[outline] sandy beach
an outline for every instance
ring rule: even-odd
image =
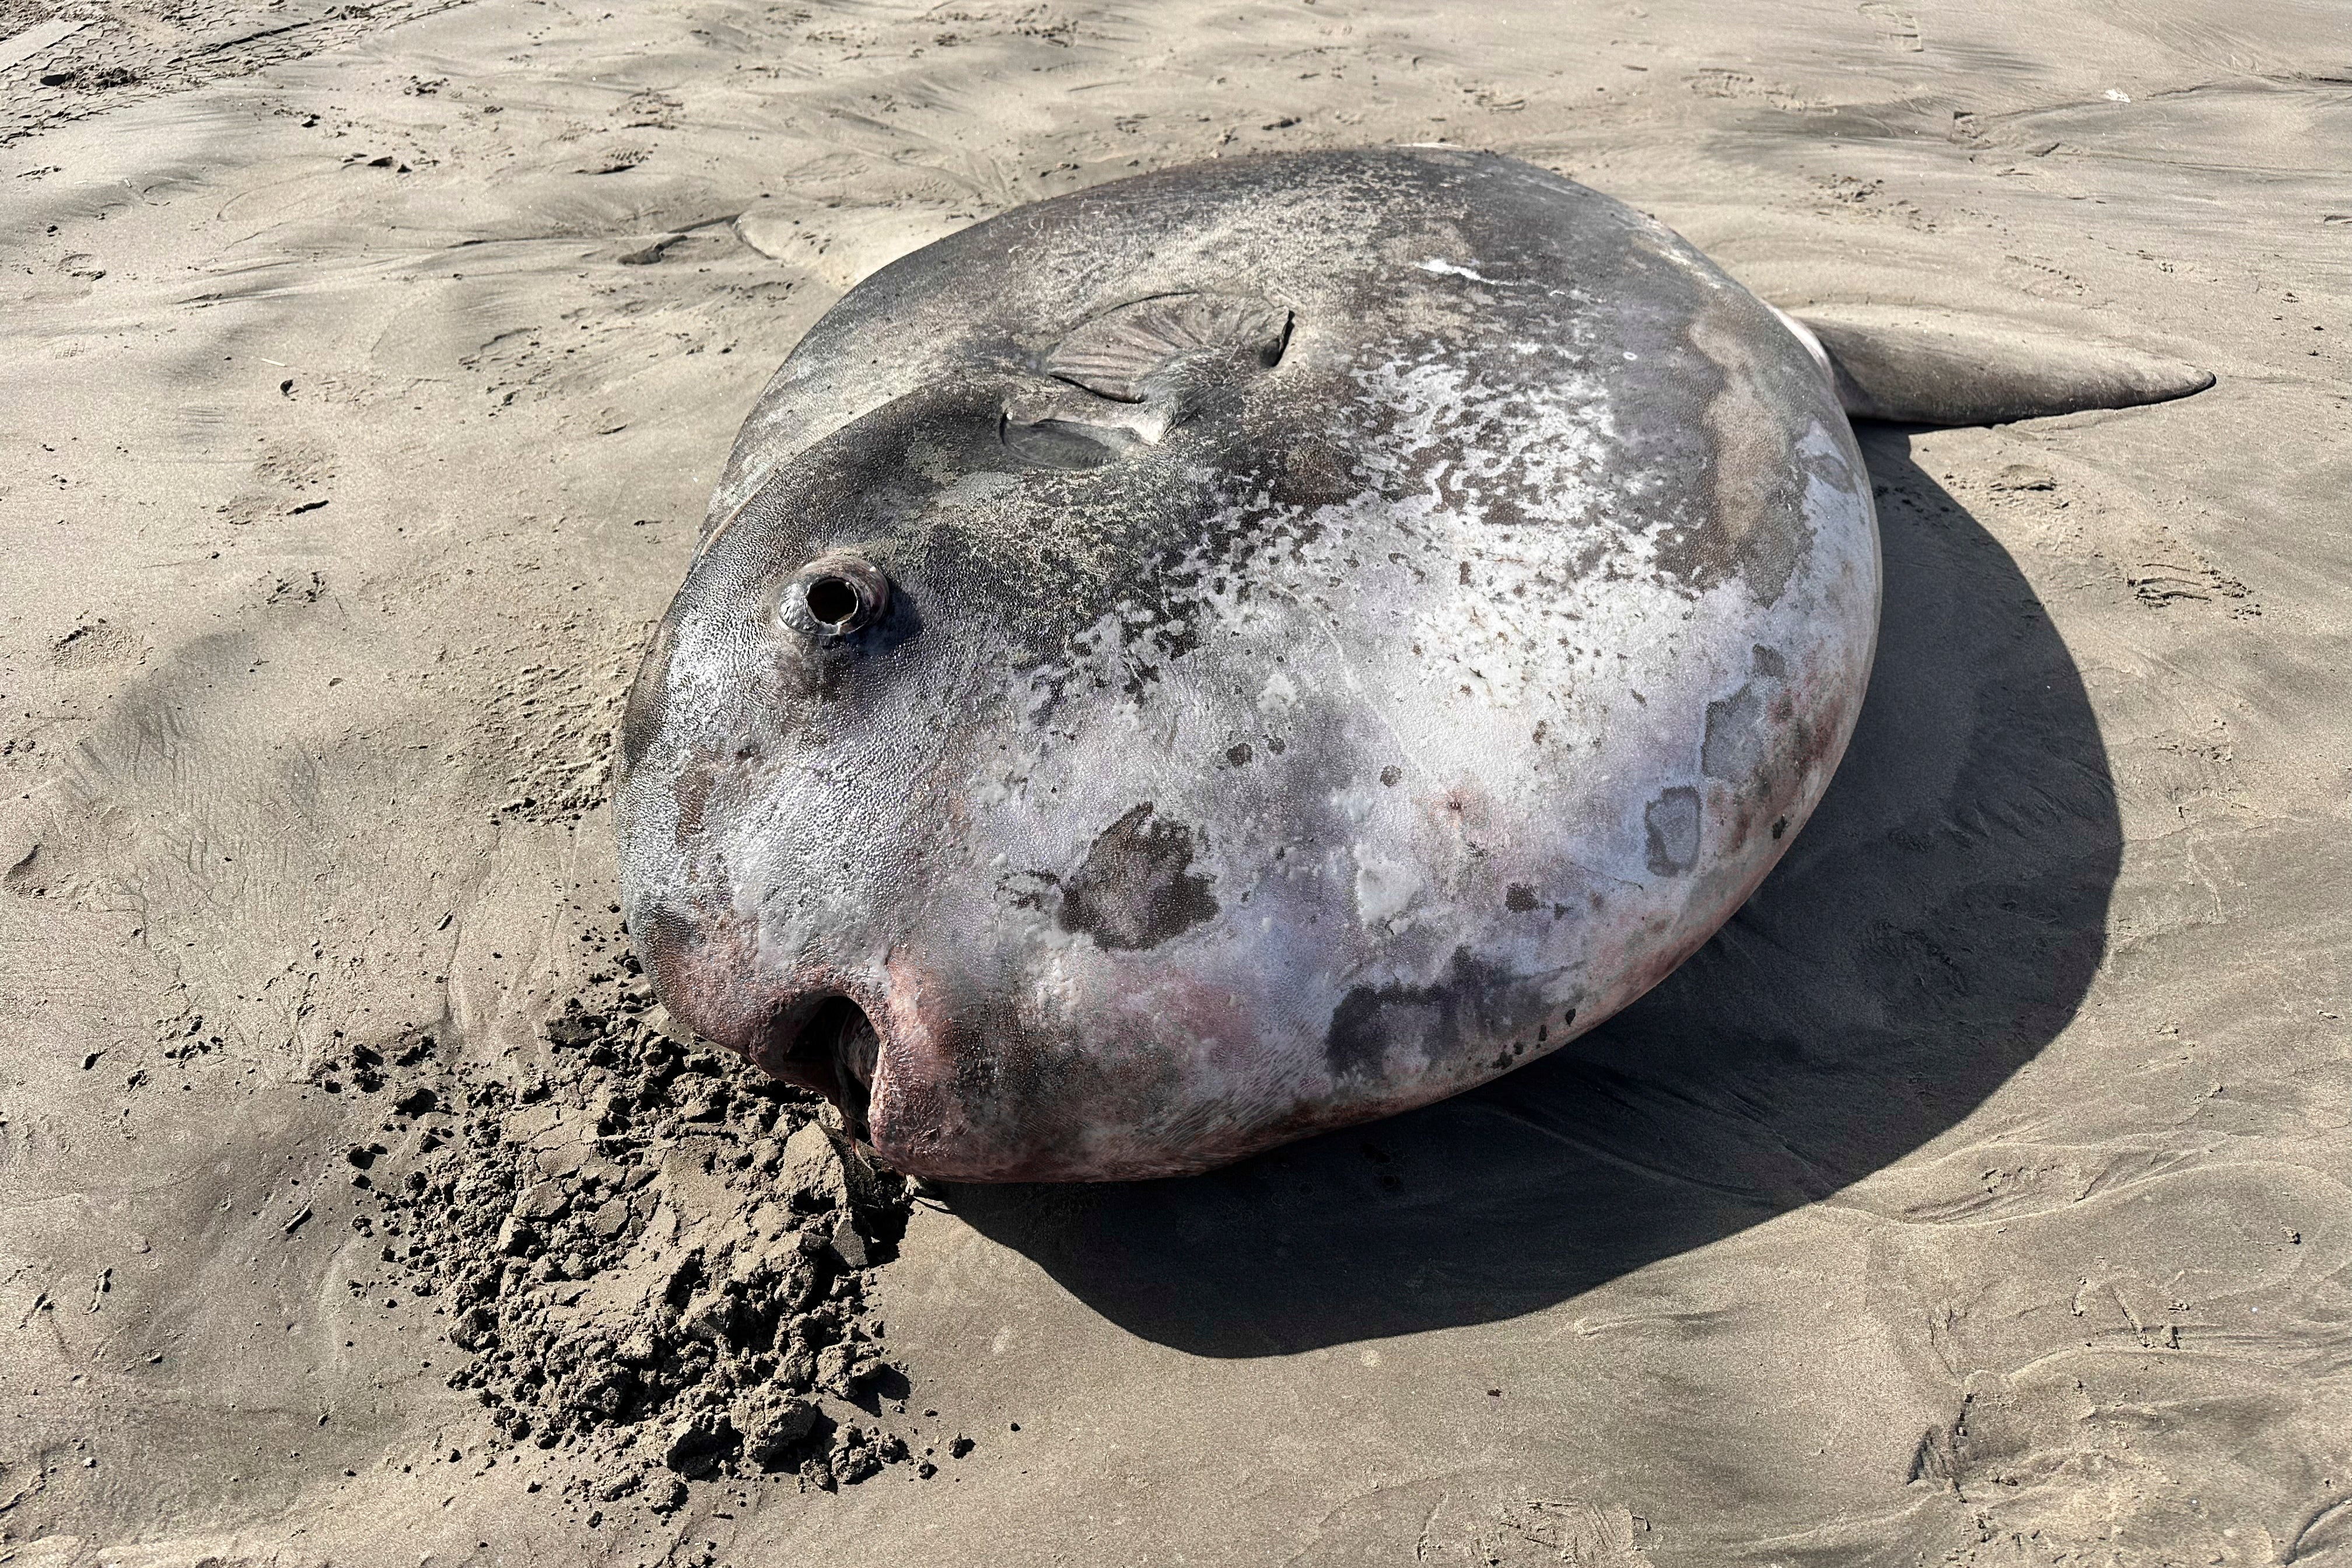
[[[2352,1564],[2352,11],[2326,0],[1538,5],[881,3],[0,0],[0,1564]],[[623,954],[607,791],[613,729],[640,647],[679,581],[736,426],[797,337],[861,277],[929,239],[1025,202],[1166,165],[1272,149],[1423,142],[1498,150],[1656,215],[1784,310],[1968,311],[2202,365],[2218,384],[2179,403],[1974,429],[1864,428],[1886,558],[1884,629],[1867,707],[1828,800],[1755,900],[1658,991],[1558,1054],[1445,1104],[1181,1183],[910,1193],[829,1154],[808,1107],[673,1035]],[[782,1468],[707,1460],[719,1406],[774,1370],[741,1347],[745,1312],[799,1332],[817,1436],[771,1411]],[[631,1346],[664,1305],[705,1347],[684,1372]],[[484,1283],[539,1243],[560,1266],[501,1298]],[[803,1252],[775,1239],[785,1199],[828,1216]],[[597,1142],[620,1096],[639,1134],[624,1152]]]

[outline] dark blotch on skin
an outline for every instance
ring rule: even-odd
[[[1064,930],[1088,934],[1104,949],[1148,949],[1219,913],[1206,877],[1186,875],[1192,857],[1192,830],[1183,823],[1154,821],[1154,804],[1147,802],[1133,808],[1096,838],[1079,869],[1064,883],[1059,922]]]
[[[1454,950],[1447,977],[1438,984],[1417,987],[1398,983],[1378,987],[1360,985],[1350,990],[1333,1011],[1326,1040],[1326,1061],[1334,1078],[1379,1075],[1385,1052],[1392,1046],[1418,1046],[1431,1059],[1457,1055],[1479,1036],[1503,1032],[1505,1002],[1516,978],[1498,965],[1476,958],[1465,947]]]
[[[1391,765],[1383,768],[1380,775],[1380,781],[1385,786],[1393,786],[1401,781],[1402,775],[1401,768]]]
[[[1754,676],[1775,679],[1784,679],[1787,673],[1785,658],[1777,650],[1759,644],[1752,646],[1751,658],[1751,672]]]
[[[1743,686],[1729,698],[1708,704],[1702,751],[1702,770],[1706,775],[1738,786],[1753,774],[1761,760],[1763,704],[1752,684]]]
[[[1696,789],[1687,786],[1667,788],[1644,807],[1647,868],[1654,876],[1674,876],[1687,873],[1697,858],[1700,837],[1700,800]]]
[[[1248,764],[1253,759],[1254,753],[1252,748],[1244,742],[1230,748],[1225,754],[1228,763],[1236,767]]]
[[[1525,884],[1512,884],[1507,888],[1505,900],[1507,909],[1514,912],[1529,912],[1538,908],[1538,900],[1533,889]]]

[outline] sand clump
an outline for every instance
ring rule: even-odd
[[[908,1184],[842,1134],[820,1099],[665,1032],[661,1012],[631,960],[569,1001],[546,1029],[546,1066],[511,1079],[465,1063],[436,1031],[411,1028],[386,1048],[350,1046],[313,1066],[312,1079],[328,1090],[382,1098],[380,1136],[350,1146],[351,1182],[373,1202],[350,1223],[376,1246],[376,1268],[347,1282],[356,1299],[431,1298],[450,1343],[473,1358],[446,1382],[476,1394],[499,1443],[575,1451],[569,1488],[593,1505],[631,1499],[663,1512],[684,1504],[693,1479],[783,1477],[829,1491],[905,1464],[924,1479],[972,1447],[968,1439],[932,1436],[908,1413],[908,1378],[885,1348],[886,1326],[866,1300],[874,1268],[892,1256],[913,1201]]]

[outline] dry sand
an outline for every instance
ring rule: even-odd
[[[0,2],[6,541],[0,844],[0,1563],[2352,1563],[2352,1005],[2347,916],[2352,13],[2337,1],[1780,4],[803,4]],[[2183,404],[1989,429],[1868,435],[1889,559],[1885,647],[1859,738],[1821,815],[1749,910],[1654,997],[1561,1055],[1453,1103],[1195,1182],[1109,1191],[962,1191],[884,1215],[864,1268],[845,1190],[777,1207],[804,1106],[663,1044],[614,948],[606,739],[636,645],[676,583],[733,428],[793,341],[856,276],[970,217],[1139,169],[1253,149],[1442,139],[1535,159],[1658,214],[1777,303],[1978,309],[2200,363],[2221,384]],[[803,1368],[835,1427],[866,1420],[869,1458],[762,1472],[747,1446],[673,1498],[667,1467],[608,1501],[612,1481],[764,1375],[725,1318],[625,1452],[596,1382],[724,1291],[745,1310],[831,1325],[776,1350],[887,1345],[895,1366]],[[478,1373],[572,1436],[548,1449],[449,1381],[481,1300],[518,1356]],[[551,1234],[481,1294],[511,1193]],[[742,1276],[662,1274],[698,1247]]]

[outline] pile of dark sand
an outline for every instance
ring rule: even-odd
[[[572,1488],[590,1505],[624,1500],[666,1511],[688,1501],[690,1481],[777,1477],[831,1490],[907,1463],[927,1479],[972,1444],[925,1432],[934,1411],[908,1419],[907,1377],[885,1352],[886,1325],[866,1301],[872,1269],[894,1252],[913,1200],[908,1184],[843,1135],[818,1097],[765,1078],[729,1055],[673,1039],[632,960],[593,979],[547,1027],[551,1065],[517,1079],[457,1062],[432,1031],[411,1030],[384,1050],[350,1045],[312,1069],[321,1088],[382,1100],[381,1136],[349,1149],[352,1184],[374,1200],[350,1223],[379,1245],[380,1269],[349,1283],[357,1297],[431,1299],[452,1344],[474,1358],[447,1381],[477,1394],[500,1442],[575,1451]]]

